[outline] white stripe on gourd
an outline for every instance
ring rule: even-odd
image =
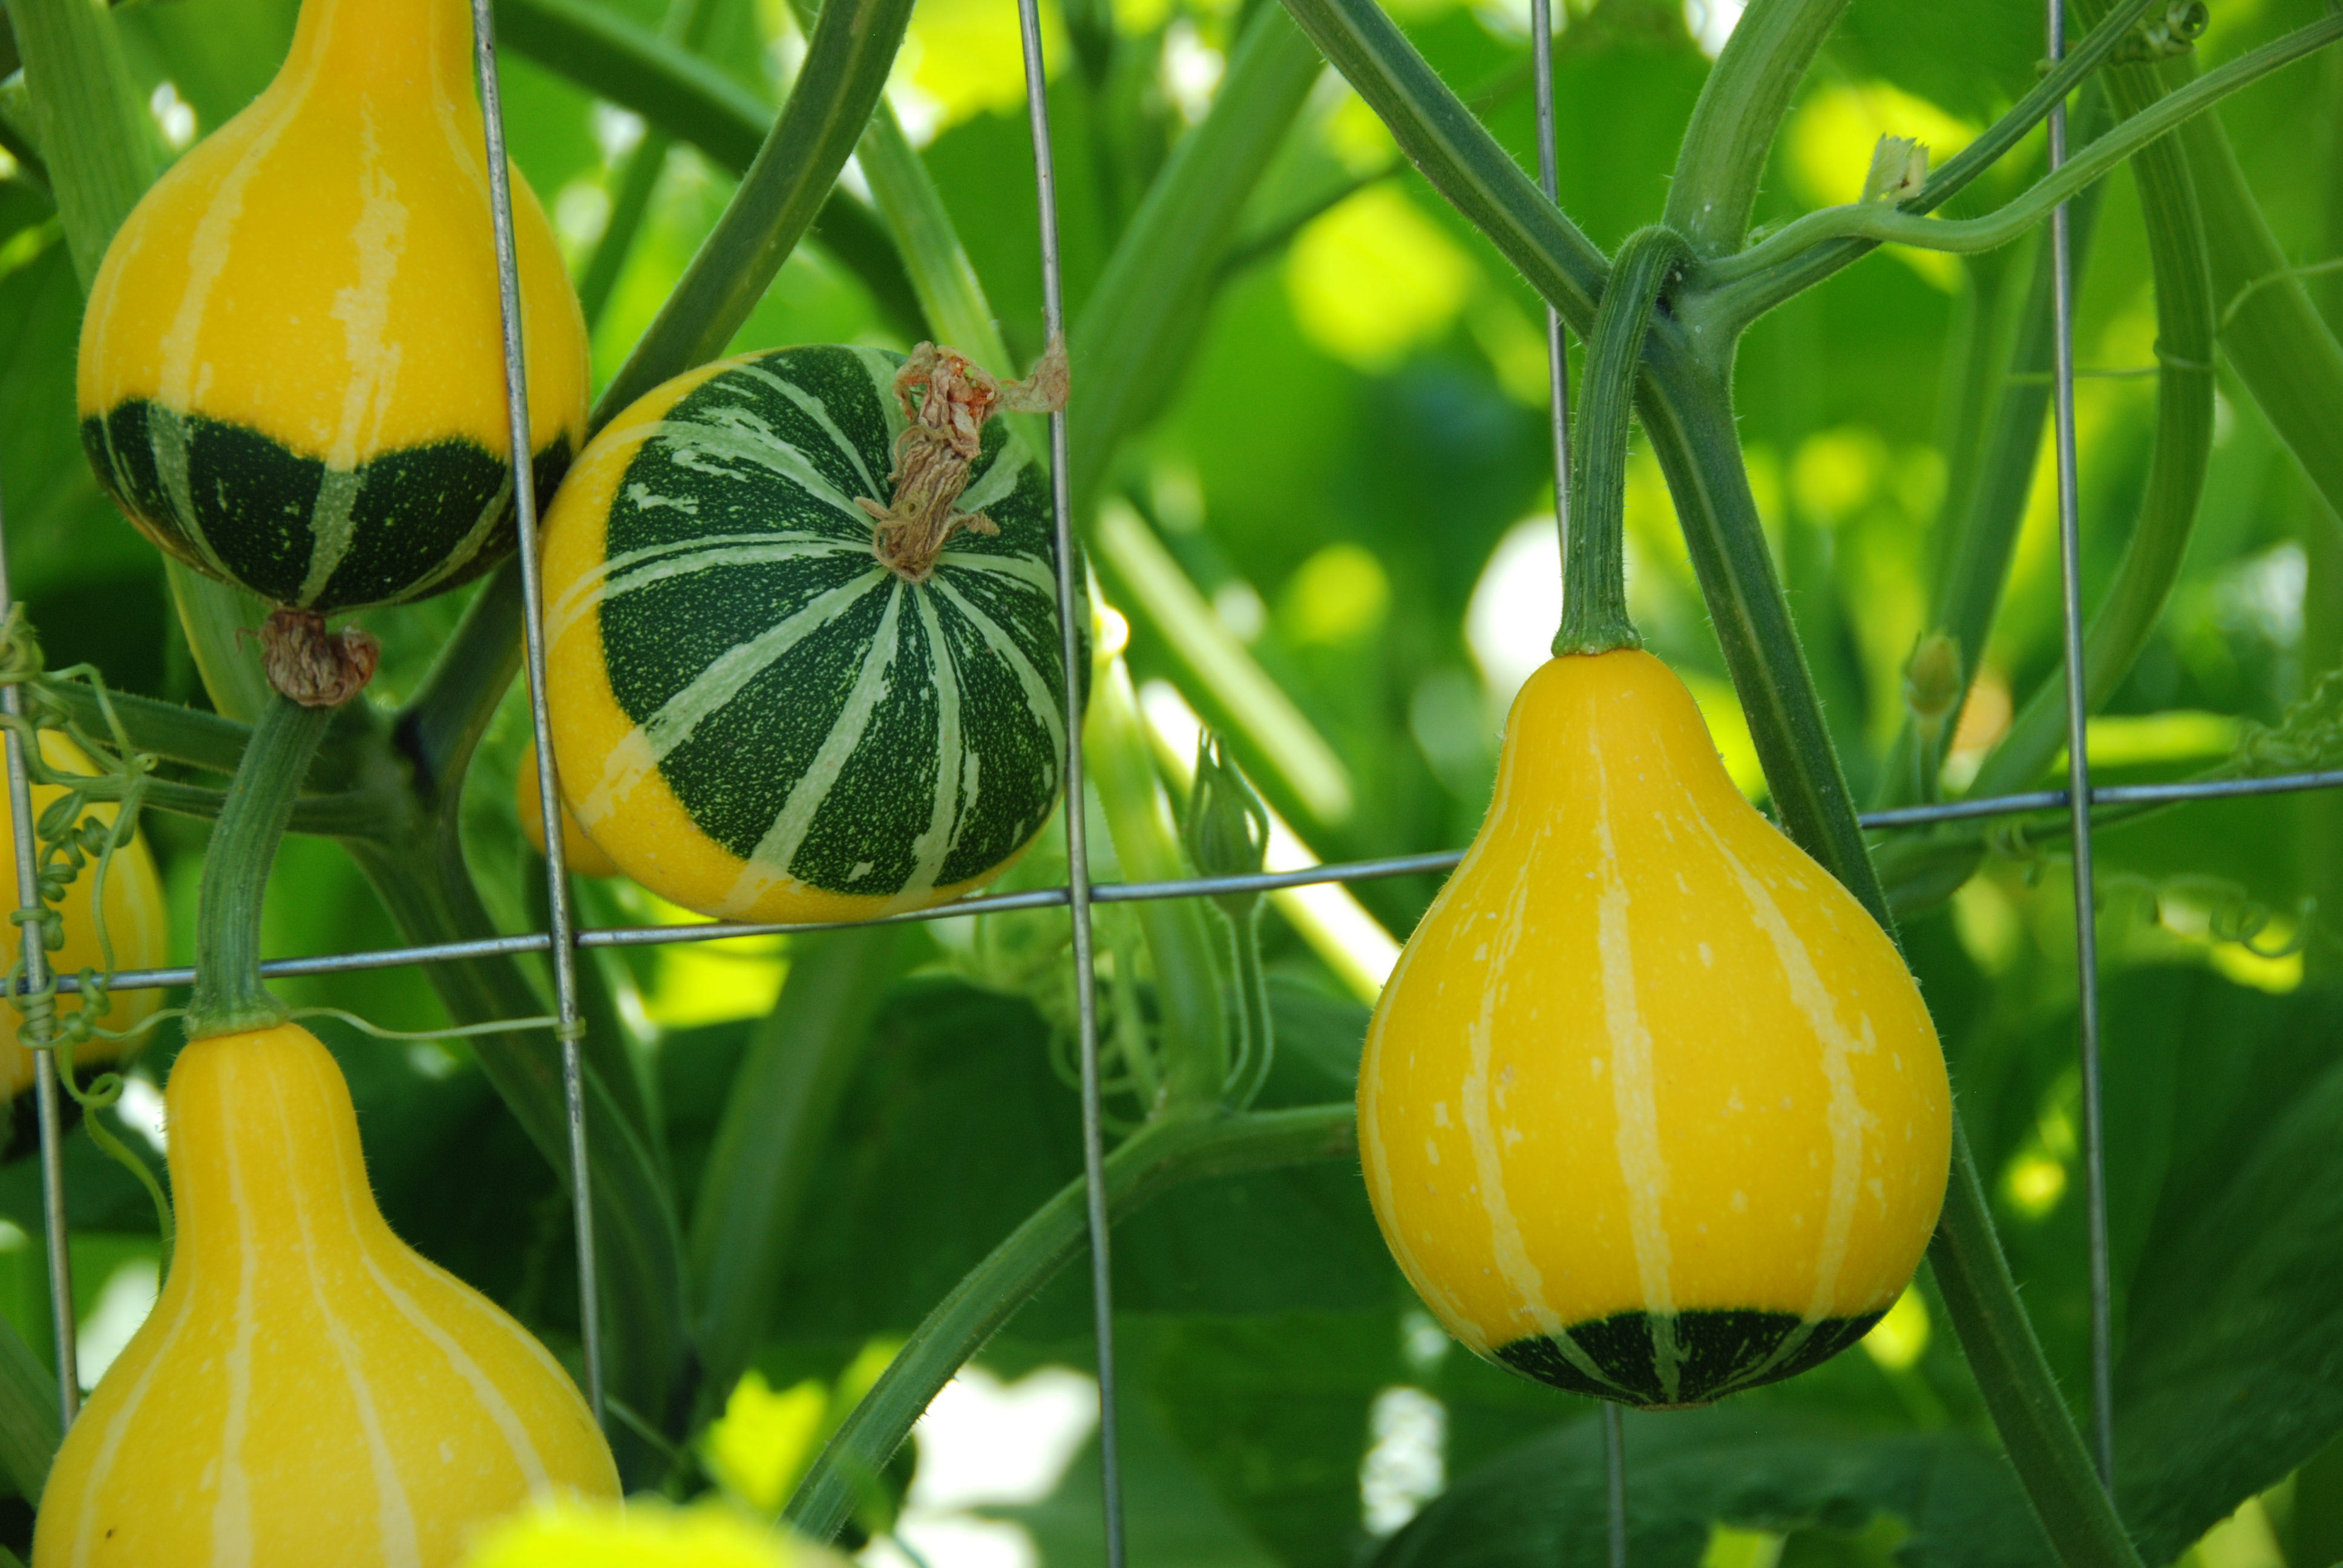
[[[847,762],[860,747],[873,713],[890,694],[898,641],[898,627],[907,585],[890,580],[888,601],[857,679],[822,746],[791,789],[782,809],[754,849],[719,912],[729,914],[747,910],[769,889],[785,879],[818,811],[828,799]]]
[[[751,641],[728,649],[643,724],[638,725],[615,749],[598,783],[574,810],[578,820],[589,832],[667,757],[689,739],[699,725],[728,706],[748,685],[806,639],[843,616],[873,588],[889,580],[888,574],[877,567],[820,595],[783,622]]]

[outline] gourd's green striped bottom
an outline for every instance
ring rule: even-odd
[[[241,585],[274,603],[327,613],[417,598],[468,580],[508,553],[515,538],[509,471],[502,456],[458,437],[382,453],[347,470],[291,450],[264,432],[198,414],[179,414],[147,399],[133,399],[81,423],[84,446],[106,489],[161,547],[199,570]],[[569,465],[573,447],[566,432],[534,457],[538,497],[548,497]]]
[[[874,557],[872,523],[857,498],[888,499],[893,443],[904,422],[891,386],[900,357],[870,349],[811,347],[756,356],[646,399],[620,417],[588,454],[549,524],[548,589],[558,669],[570,668],[562,646],[590,614],[599,635],[599,695],[560,675],[553,690],[563,786],[579,822],[632,875],[689,908],[760,918],[815,918],[787,900],[803,888],[910,908],[990,874],[1017,854],[1048,818],[1061,784],[1064,702],[1048,493],[1042,471],[998,424],[988,426],[961,509],[987,513],[999,532],[958,534],[923,582],[905,580]],[[696,832],[722,854],[701,873],[662,874],[694,857],[659,846],[664,830],[642,802],[654,770]],[[601,508],[598,558],[578,566],[578,507]]]
[[[1785,1379],[1819,1364],[1856,1342],[1885,1314],[1880,1312],[1808,1323],[1796,1313],[1755,1310],[1694,1310],[1663,1315],[1632,1310],[1567,1329],[1568,1340],[1600,1376],[1591,1375],[1552,1338],[1530,1335],[1496,1350],[1495,1360],[1526,1377],[1562,1390],[1645,1408],[1705,1404],[1730,1393]]]

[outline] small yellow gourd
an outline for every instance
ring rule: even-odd
[[[1360,1085],[1360,1141],[1371,1199],[1387,1241],[1425,1302],[1475,1352],[1553,1386],[1639,1406],[1684,1406],[1793,1374],[1854,1343],[1909,1281],[1935,1225],[1947,1177],[1951,1124],[1947,1075],[1926,1010],[1894,944],[1846,891],[1745,802],[1724,772],[1691,695],[1659,659],[1626,649],[1554,658],[1533,676],[1512,708],[1493,806],[1464,859],[1411,938],[1370,1025]]]
[[[78,348],[78,406],[84,442],[101,481],[142,530],[183,562],[292,608],[326,614],[441,591],[491,566],[514,542],[504,361],[481,117],[474,94],[469,11],[462,0],[306,0],[287,62],[255,102],[187,152],[144,196],[112,240],[91,292]],[[547,495],[583,443],[588,375],[583,318],[544,214],[516,171],[513,190],[537,486]]]
[[[516,780],[516,809],[525,836],[541,856],[547,849],[537,751],[533,742],[525,750]],[[583,831],[565,802],[561,809],[562,839],[566,865],[570,873],[605,879],[621,874],[617,862]]]
[[[127,846],[114,852],[107,872],[103,909],[114,970],[156,968],[167,962],[169,918],[155,862],[143,837],[134,837]],[[108,967],[98,934],[96,867],[86,865],[68,890],[61,910],[64,946],[47,955],[52,971],[64,976]],[[33,1084],[35,1058],[17,1042],[21,1018],[13,1008],[0,1007],[0,1098],[13,1098]],[[140,990],[120,992],[99,1023],[106,1030],[124,1031],[150,1017],[160,1004],[160,991]],[[86,775],[96,771],[90,758],[63,734],[45,729],[41,732],[42,757],[54,769]],[[94,1040],[75,1049],[75,1065],[81,1068],[118,1056],[121,1047],[110,1041]],[[34,785],[32,792],[35,818],[65,792],[62,787]],[[16,892],[13,858],[0,853],[0,886],[14,909]],[[13,844],[14,813],[5,790],[0,790],[0,844]],[[100,803],[84,814],[112,823],[116,808]],[[59,1011],[68,1013],[82,1004],[61,994]]]
[[[615,1498],[613,1459],[574,1386],[546,1351],[499,1308],[405,1246],[387,1228],[368,1191],[349,1091],[334,1060],[307,1030],[283,1025],[194,1040],[179,1056],[167,1086],[168,1159],[179,1227],[173,1268],[150,1316],[106,1372],[59,1450],[41,1501],[34,1545],[34,1568],[450,1568],[477,1528],[546,1493]]]

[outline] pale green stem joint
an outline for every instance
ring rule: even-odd
[[[289,1010],[262,984],[259,968],[263,896],[277,849],[289,822],[296,797],[334,716],[335,709],[304,707],[279,694],[263,712],[246,750],[206,850],[198,900],[195,987],[185,1022],[189,1040],[267,1028],[286,1020]]]
[[[1571,535],[1566,543],[1563,621],[1551,648],[1555,656],[1594,654],[1643,646],[1628,613],[1624,579],[1624,514],[1630,417],[1642,364],[1644,341],[1661,291],[1692,254],[1684,236],[1662,225],[1640,229],[1624,243],[1614,263],[1589,344],[1574,457]]]

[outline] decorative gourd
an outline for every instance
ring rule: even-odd
[[[1470,1349],[1522,1374],[1571,1391],[1648,1407],[1694,1404],[1802,1371],[1858,1340],[1906,1285],[1934,1228],[1948,1172],[1951,1110],[1946,1073],[1927,1012],[1893,943],[1851,896],[1745,802],[1726,777],[1692,698],[1661,661],[1624,649],[1555,658],[1534,674],[1512,708],[1493,805],[1466,857],[1411,938],[1369,1027],[1360,1087],[1360,1140],[1371,1199],[1389,1245],[1427,1303]]]
[[[167,961],[169,918],[154,859],[143,838],[134,837],[126,847],[115,850],[107,871],[104,911],[115,970],[157,968]],[[47,956],[52,970],[63,976],[108,967],[97,930],[95,863],[85,867],[68,890],[61,909],[65,942]],[[0,1006],[0,1097],[14,1097],[34,1083],[35,1057],[17,1042],[21,1019],[13,1008]],[[110,1030],[125,1030],[150,1017],[161,1003],[160,991],[140,989],[116,994],[99,1026]],[[54,769],[85,775],[96,770],[90,758],[57,730],[41,731],[42,757]],[[120,1048],[110,1041],[95,1040],[75,1048],[75,1065],[83,1067],[116,1056]],[[62,787],[34,785],[32,794],[35,818],[65,792]],[[14,909],[16,890],[13,859],[0,856],[0,885]],[[13,810],[5,790],[0,790],[0,843],[13,843]],[[85,813],[110,823],[117,809],[110,804],[96,804]],[[68,1012],[81,1004],[61,994],[59,1010]]]
[[[536,750],[533,742],[525,751],[516,780],[516,809],[525,835],[540,856],[546,852],[541,789]],[[616,862],[579,828],[566,806],[561,812],[565,865],[574,874],[604,879],[619,874]]]
[[[41,1501],[34,1545],[35,1568],[238,1564],[245,1568],[448,1568],[462,1559],[469,1533],[547,1493],[615,1498],[618,1482],[608,1450],[569,1379],[540,1345],[498,1308],[404,1245],[385,1224],[367,1186],[351,1101],[338,1066],[309,1032],[287,1024],[195,1040],[178,1056],[166,1092],[178,1241],[172,1269],[150,1316],[106,1373],[58,1452]]]
[[[102,483],[144,532],[186,564],[295,609],[328,613],[439,592],[491,566],[513,543],[504,366],[482,130],[473,84],[469,13],[462,0],[306,0],[288,58],[259,98],[189,151],[146,195],[112,240],[91,295],[79,341],[78,400],[84,442]],[[513,178],[537,487],[548,495],[583,440],[588,379],[583,319],[544,215],[516,171]]]
[[[1019,855],[1049,817],[1061,784],[1064,699],[1047,478],[1022,444],[977,414],[956,436],[937,422],[974,397],[1009,407],[1021,385],[1003,386],[926,345],[911,360],[875,349],[816,346],[771,351],[700,367],[653,389],[596,437],[558,496],[544,529],[548,703],[561,790],[578,824],[632,879],[670,901],[713,915],[763,920],[842,920],[927,906],[988,880]],[[935,482],[922,445],[965,438],[960,472]]]

